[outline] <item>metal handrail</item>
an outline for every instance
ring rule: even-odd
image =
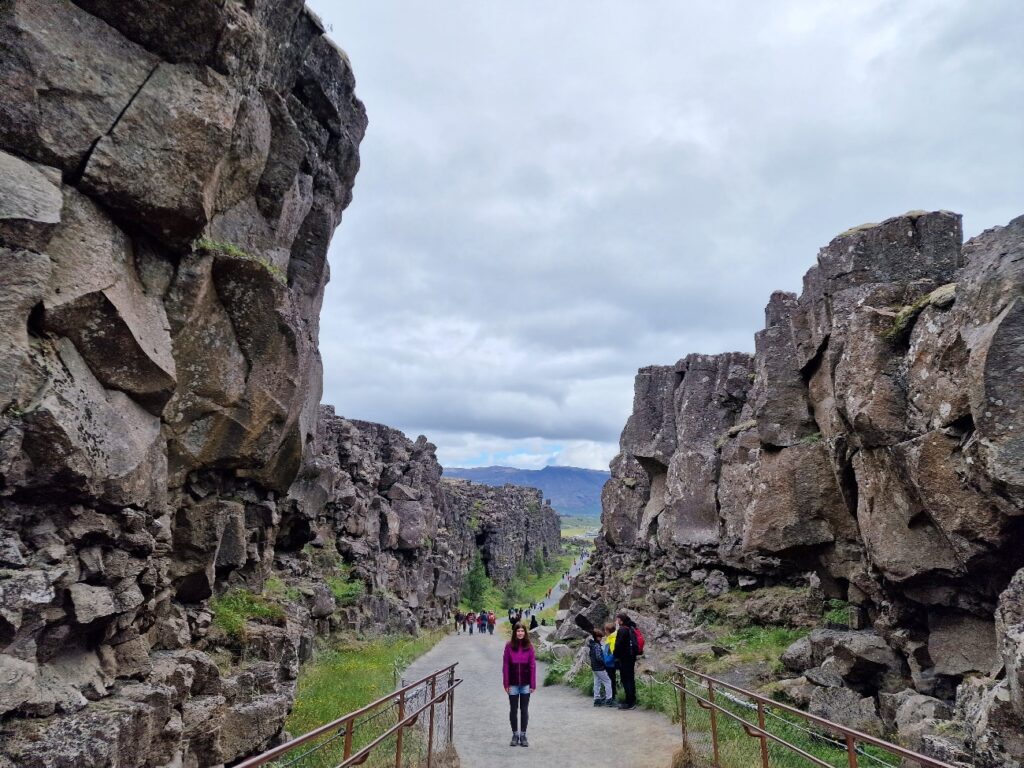
[[[432,698],[412,714],[407,716],[402,720],[398,722],[372,742],[364,747],[358,752],[340,763],[338,768],[347,768],[351,766],[360,765],[366,759],[376,746],[397,732],[414,723],[424,710],[445,698],[464,680],[458,677],[453,682],[451,686]]]
[[[677,670],[685,676],[692,676],[691,682],[706,684],[712,697],[715,687],[732,691],[748,698],[757,704],[758,711],[763,713],[763,707],[768,706],[824,728],[841,737],[845,741],[851,768],[857,765],[854,747],[856,741],[885,750],[894,756],[915,761],[924,768],[955,768],[948,763],[921,754],[879,738],[787,705],[685,666],[675,665]],[[693,696],[703,708],[711,708],[713,712],[720,712],[741,723],[748,734],[759,739],[770,739],[797,753],[820,766],[831,768],[829,764],[807,753],[802,749],[767,731],[763,723],[758,727],[718,704],[712,699],[706,699],[677,681],[672,679],[672,684],[682,696]],[[683,719],[684,740],[686,740],[685,715]]]
[[[264,765],[282,755],[315,739],[328,732],[347,725],[360,716],[367,714],[399,697],[404,698],[405,693],[429,680],[434,680],[445,675],[453,676],[457,662],[427,675],[392,692],[359,709],[344,715],[305,734],[236,765],[235,768],[255,768]],[[416,715],[454,689],[461,679],[455,680],[443,693],[417,710]],[[346,742],[350,742],[351,728],[346,728]],[[414,721],[415,717],[410,716],[407,720]]]

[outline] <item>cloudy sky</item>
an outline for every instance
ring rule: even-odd
[[[747,1],[455,0],[434,3],[386,0],[307,0],[350,56],[370,121],[352,203],[331,245],[332,276],[322,314],[325,399],[346,416],[382,422],[435,441],[444,466],[500,463],[536,469],[550,463],[606,469],[631,406],[633,375],[642,365],[671,363],[690,352],[750,351],[772,289],[797,290],[819,247],[848,227],[920,208],[961,211],[968,236],[1024,213],[1024,11],[1019,0]]]

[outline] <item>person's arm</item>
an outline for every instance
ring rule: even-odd
[[[536,672],[536,661],[535,652],[531,646],[529,656],[531,688],[531,693],[535,691],[537,687]]]
[[[510,688],[509,676],[510,664],[510,645],[506,644],[503,655],[503,663],[502,667],[503,677],[503,687],[508,695]]]

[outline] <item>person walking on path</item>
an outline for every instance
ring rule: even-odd
[[[530,624],[529,628],[531,631],[535,629],[539,626],[538,623],[536,614],[531,616]]]
[[[636,657],[636,641],[633,629],[635,625],[626,612],[617,613],[616,619],[617,629],[613,653],[624,694],[624,701],[618,706],[622,710],[630,710],[636,707],[635,669]]]
[[[605,638],[603,644],[606,671],[609,677],[611,686],[611,695],[614,703],[617,692],[617,678],[614,654],[616,631],[616,625],[613,623],[605,623],[604,628]]]
[[[614,705],[614,699],[611,692],[611,683],[606,669],[601,641],[604,632],[600,629],[595,628],[588,640],[588,647],[589,661],[593,676],[593,685],[594,707]]]
[[[469,634],[472,635],[476,621],[476,615],[471,611],[466,615],[466,619],[468,626],[469,630]]]
[[[464,628],[464,624],[465,616],[460,610],[455,613],[455,625],[457,634],[461,633],[462,629]]]
[[[496,623],[496,616],[494,611],[489,611],[487,615],[487,629],[489,635],[493,635]]]
[[[512,731],[510,746],[528,747],[527,732],[530,696],[536,689],[536,658],[529,635],[525,627],[518,623],[513,626],[511,640],[505,645],[502,665],[503,685],[509,698],[509,718]]]

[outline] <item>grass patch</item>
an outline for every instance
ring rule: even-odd
[[[828,624],[844,627],[849,627],[849,604],[845,601],[837,599],[832,599],[828,601],[828,609],[822,619]]]
[[[776,673],[782,670],[780,658],[783,652],[792,644],[809,633],[809,629],[796,629],[774,626],[751,626],[731,630],[715,639],[717,644],[729,649],[730,653],[720,658],[695,659],[687,665],[709,674],[719,673],[740,665],[760,663],[766,664],[769,671]]]
[[[326,578],[326,582],[331,592],[335,598],[339,606],[347,606],[356,602],[365,592],[365,585],[362,581],[352,578],[350,566],[344,565],[339,567],[337,574]]]
[[[441,629],[416,635],[392,635],[366,640],[353,638],[337,639],[318,653],[314,659],[303,667],[299,677],[295,705],[286,722],[286,730],[297,736],[364,706],[394,690],[404,670],[417,658],[434,646],[446,633]],[[354,742],[357,749],[370,741],[389,727],[392,721],[384,717],[379,723],[379,728],[362,727],[355,729]],[[322,755],[325,766],[339,763],[327,748]],[[306,762],[302,765],[320,764]]]
[[[846,768],[849,764],[845,744],[829,741],[807,731],[807,722],[787,713],[769,707],[770,714],[767,720],[767,730],[835,768]],[[758,740],[750,737],[739,722],[726,715],[718,714],[716,719],[719,751],[723,765],[736,766],[755,766],[761,764],[760,745]],[[711,752],[710,717],[693,696],[686,696],[687,731],[694,751],[691,764],[697,765],[710,764]],[[775,768],[803,768],[810,764],[805,758],[770,741],[768,747],[770,764]],[[757,714],[751,709],[737,704],[722,696],[716,698],[717,704],[751,725],[757,725]],[[894,764],[893,754],[869,745],[857,747],[875,760],[861,758],[861,765]],[[706,697],[708,691],[695,683],[689,683],[687,689]]]
[[[249,620],[260,620],[266,623],[281,624],[285,619],[284,610],[280,605],[268,598],[242,589],[236,589],[221,596],[212,598],[209,605],[210,609],[213,614],[213,625],[219,629],[228,637],[239,642],[246,640],[246,625]]]

